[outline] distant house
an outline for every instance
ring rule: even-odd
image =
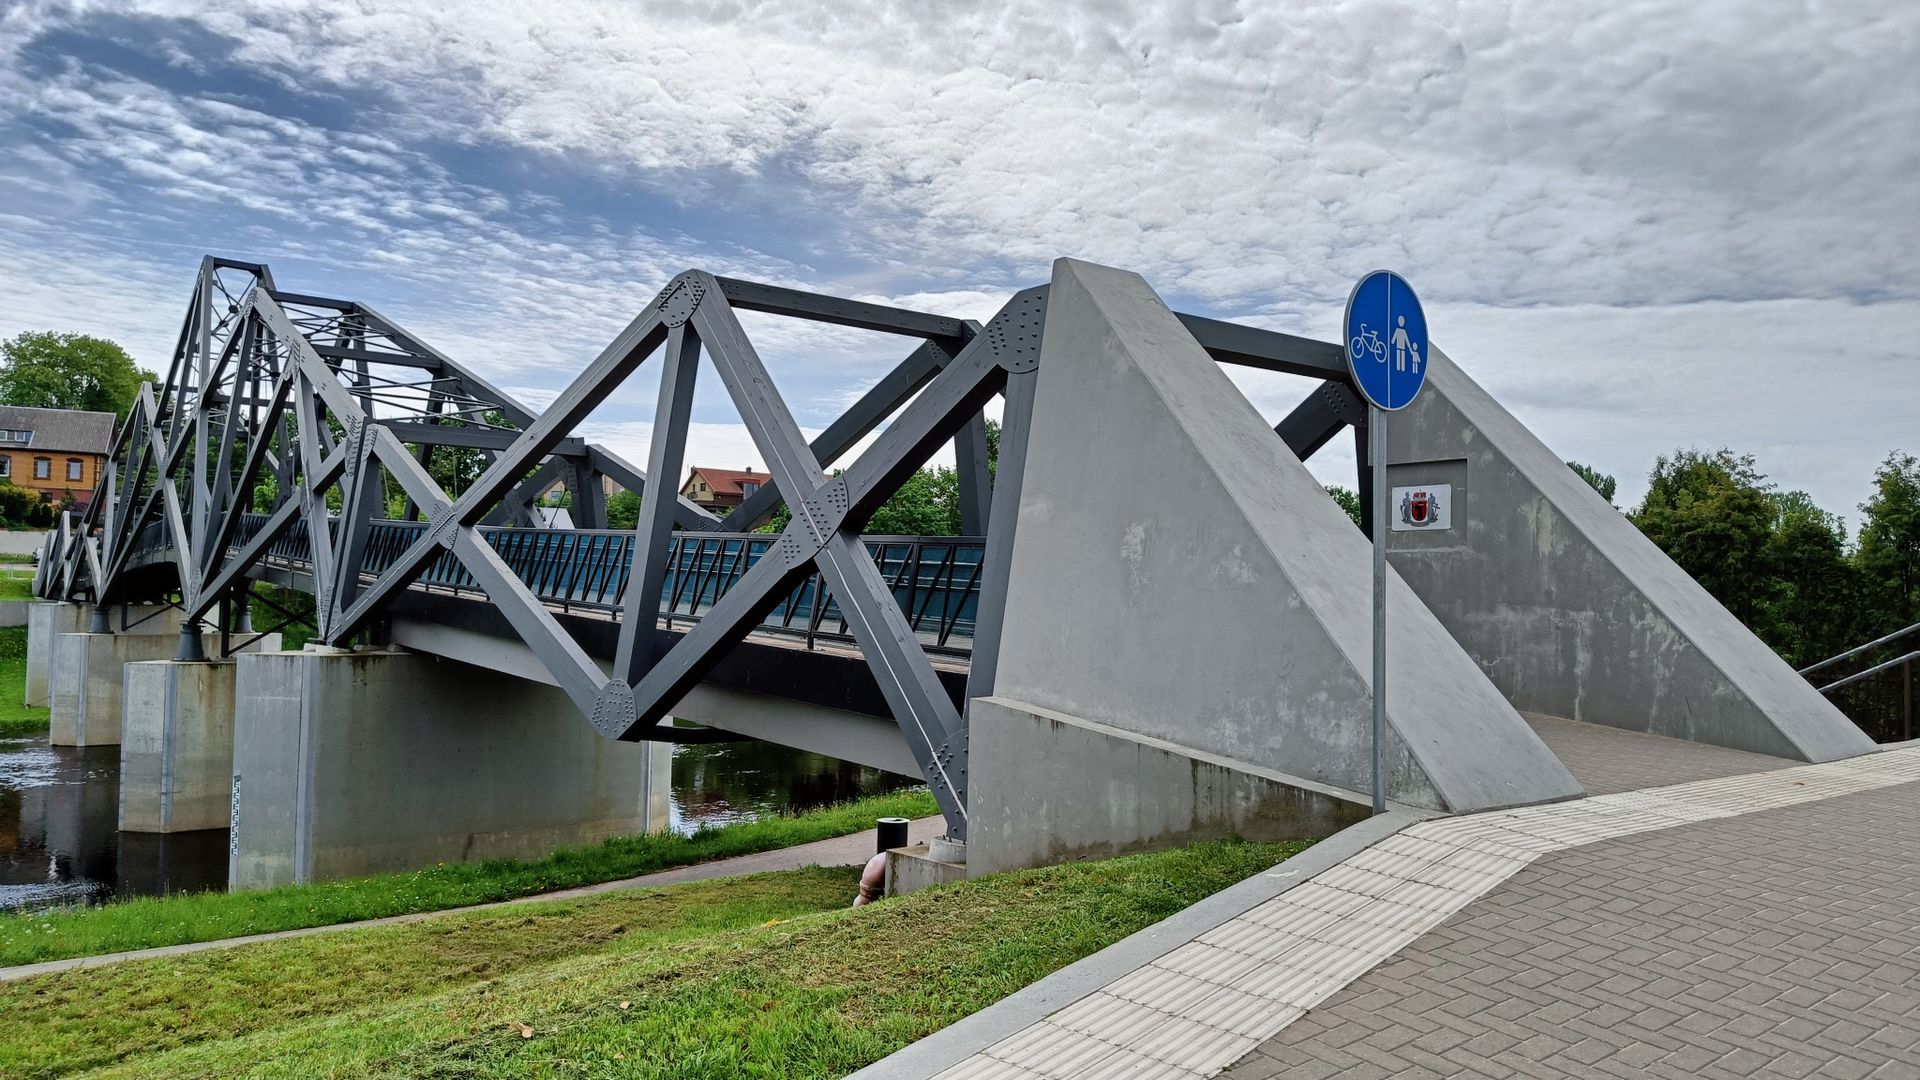
[[[709,511],[724,515],[770,480],[769,475],[752,469],[738,470],[719,469],[695,466],[691,468],[689,477],[680,489],[681,496]]]
[[[41,493],[53,502],[69,499],[80,505],[90,502],[115,433],[116,417],[111,413],[0,406],[0,479]]]

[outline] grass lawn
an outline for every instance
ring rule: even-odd
[[[23,706],[25,674],[27,631],[25,627],[0,628],[0,737],[31,735],[46,732],[50,714],[49,709]]]
[[[653,871],[839,836],[871,828],[877,816],[925,817],[937,812],[933,797],[922,790],[871,797],[800,814],[734,823],[684,836],[670,834],[621,837],[593,845],[562,849],[540,860],[500,860],[438,865],[417,871],[242,893],[213,892],[137,899],[49,913],[0,915],[0,966],[238,936],[457,907],[635,876]]]
[[[1299,850],[1304,844],[1218,843],[1106,861],[1000,875],[855,909],[845,908],[856,880],[853,869],[794,871],[471,914],[0,984],[0,1075],[41,1078],[90,1069],[123,1077],[602,1076],[705,1078],[839,1077]]]
[[[34,571],[31,567],[0,567],[0,600],[33,600],[32,583]]]

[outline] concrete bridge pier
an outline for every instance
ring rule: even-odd
[[[236,665],[234,748],[229,800],[232,811],[229,880],[235,891],[413,869],[442,861],[541,856],[558,847],[666,828],[670,745],[616,742],[599,737],[556,688],[466,664],[403,651],[316,651],[243,654]]]
[[[194,662],[167,660],[132,662],[124,667],[119,826],[125,832],[166,833],[228,828],[230,822],[236,666],[233,659]],[[279,651],[280,637],[273,633],[254,645],[254,651]]]
[[[167,659],[175,655],[183,613],[180,609],[146,605],[111,609],[106,620],[113,632],[60,632],[52,635],[49,690],[51,744],[59,746],[117,745],[121,742],[123,669],[129,663]],[[80,605],[62,605],[78,609],[84,625],[92,625],[92,611]],[[55,624],[63,616],[56,614],[47,621]]]
[[[28,638],[24,704],[31,707],[50,707],[49,693],[53,643],[59,634],[84,632],[89,626],[90,609],[85,605],[56,601],[36,601],[28,604],[27,615]]]

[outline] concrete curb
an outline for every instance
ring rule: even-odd
[[[1182,945],[1332,867],[1412,824],[1441,815],[1410,809],[1396,809],[1345,828],[1273,868],[1231,886],[1163,920],[1039,980],[1001,1000],[850,1075],[846,1080],[923,1080],[938,1073]]]
[[[611,892],[658,887],[811,866],[857,866],[871,857],[873,832],[868,830],[839,837],[665,870],[646,875],[476,905],[206,941],[64,959],[0,968],[0,983],[139,960],[179,956],[258,943],[288,940],[326,933],[408,924],[441,917],[531,903],[566,901]],[[937,816],[915,820],[910,826],[910,840],[923,840],[945,830],[944,819]]]

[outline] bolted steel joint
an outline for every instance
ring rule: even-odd
[[[658,299],[663,324],[669,327],[682,326],[690,319],[704,298],[706,287],[702,281],[691,275],[683,275],[668,284]]]
[[[590,719],[597,731],[603,736],[616,738],[632,728],[637,721],[637,708],[632,688],[622,680],[612,679],[601,688],[594,703]]]
[[[988,345],[1000,366],[1010,373],[1030,372],[1037,367],[1045,318],[1046,294],[1041,291],[1034,291],[1011,301],[1005,310],[989,321],[984,332]]]
[[[429,522],[428,531],[434,542],[450,551],[455,547],[458,531],[458,524],[452,504],[444,504],[434,510]]]

